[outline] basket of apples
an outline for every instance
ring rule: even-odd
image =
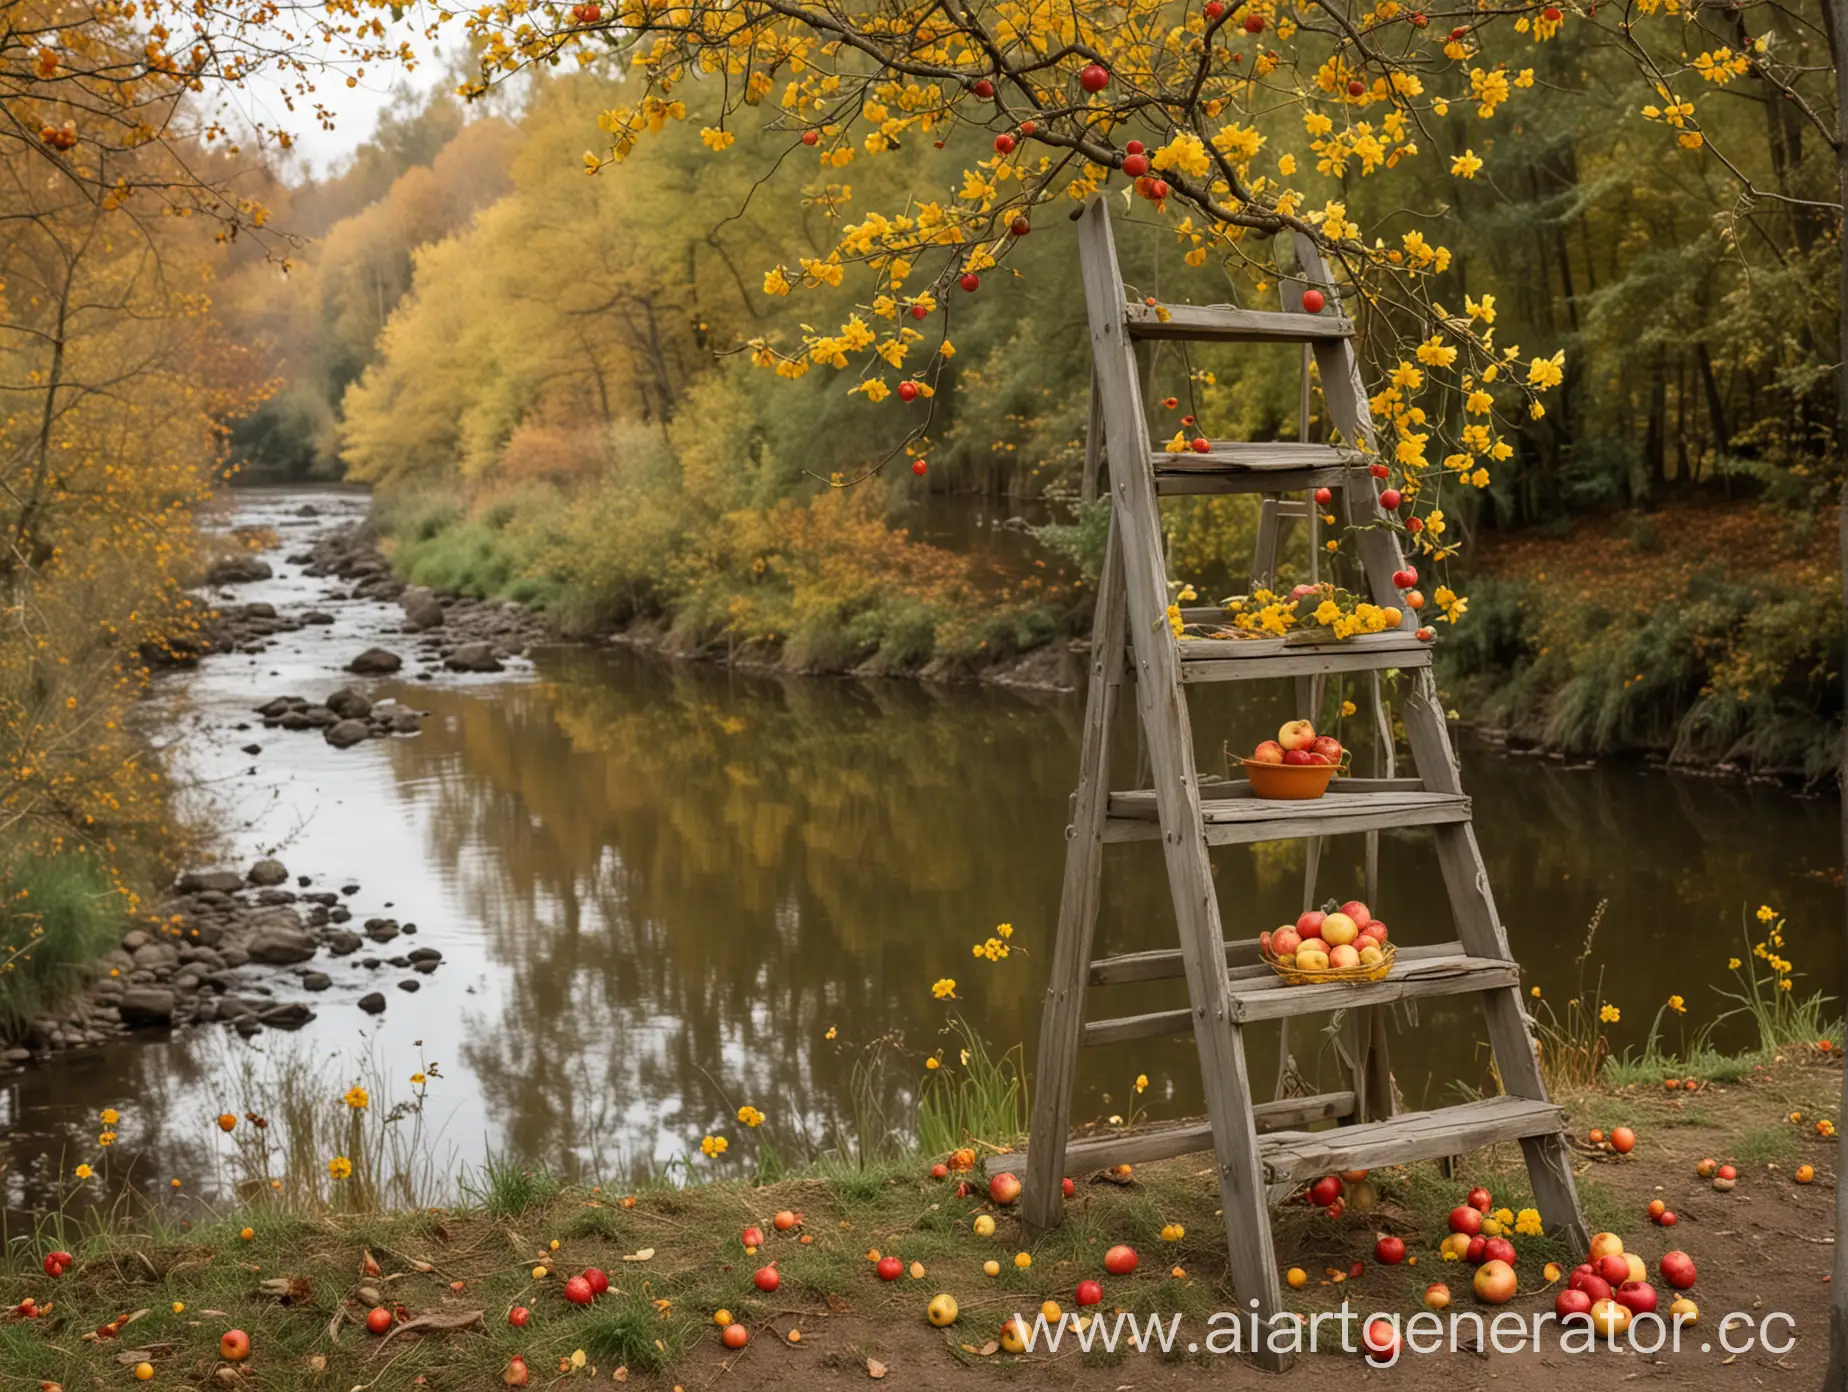
[[[1329,908],[1306,912],[1292,925],[1287,924],[1259,936],[1260,953],[1266,963],[1288,983],[1369,982],[1385,979],[1396,956],[1385,924],[1372,916],[1366,904],[1353,900],[1336,906],[1329,900]]]
[[[1258,798],[1276,800],[1307,800],[1323,797],[1334,777],[1343,772],[1349,756],[1339,740],[1331,736],[1318,734],[1309,720],[1297,719],[1282,725],[1276,739],[1258,743],[1251,757],[1240,759],[1253,792]]]

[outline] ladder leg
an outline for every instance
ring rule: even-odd
[[[1469,822],[1436,827],[1436,847],[1459,939],[1473,956],[1513,958],[1496,910],[1473,827]],[[1503,1089],[1512,1096],[1545,1101],[1547,1094],[1527,1015],[1516,988],[1485,992],[1480,1000]],[[1589,1241],[1563,1134],[1523,1139],[1530,1181],[1544,1224],[1563,1232],[1574,1249],[1583,1250]],[[1429,669],[1419,672],[1402,713],[1420,777],[1431,790],[1461,791],[1460,774]]]
[[[1126,646],[1124,582],[1117,527],[1113,516],[1108,534],[1093,631],[1090,680],[1081,742],[1079,783],[1073,799],[1061,904],[1037,1058],[1028,1172],[1025,1178],[1022,1217],[1030,1231],[1039,1232],[1058,1225],[1063,1213],[1062,1174],[1071,1120],[1072,1089],[1080,1043],[1094,930],[1099,909],[1103,848],[1102,834],[1108,799],[1109,736],[1122,682]]]

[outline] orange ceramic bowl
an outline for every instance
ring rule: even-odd
[[[1322,797],[1339,770],[1335,764],[1290,765],[1265,763],[1250,759],[1240,759],[1254,794],[1262,800],[1310,800]]]

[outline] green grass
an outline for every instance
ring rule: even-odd
[[[1795,1158],[1800,1148],[1797,1127],[1791,1124],[1777,1125],[1773,1124],[1752,1129],[1735,1138],[1728,1157],[1736,1164],[1750,1166],[1787,1163]]]
[[[475,1178],[465,1181],[464,1193],[478,1202],[491,1219],[515,1218],[552,1201],[564,1186],[562,1180],[546,1167],[527,1164],[490,1154]]]
[[[45,856],[16,849],[0,854],[7,893],[0,900],[0,1040],[13,1039],[30,1020],[51,1009],[90,978],[98,958],[117,945],[125,928],[125,902],[94,857],[81,853]]]

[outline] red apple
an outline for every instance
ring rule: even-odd
[[[1391,1321],[1384,1319],[1374,1319],[1367,1324],[1363,1338],[1369,1361],[1378,1364],[1390,1364],[1396,1361],[1401,1352],[1401,1340],[1399,1332]]]
[[[1474,1236],[1480,1233],[1482,1218],[1480,1211],[1470,1205],[1462,1205],[1452,1209],[1447,1222],[1451,1232]]]
[[[527,1307],[516,1306],[509,1311],[508,1318],[509,1324],[517,1328],[525,1328],[530,1321],[531,1313]]]
[[[1305,938],[1313,937],[1317,938],[1321,937],[1321,928],[1327,917],[1324,911],[1312,910],[1301,915],[1296,924],[1297,931]]]
[[[1097,1305],[1103,1298],[1100,1282],[1088,1279],[1080,1282],[1076,1288],[1075,1295],[1076,1303],[1081,1306]]]
[[[503,1384],[510,1387],[523,1387],[529,1384],[530,1376],[528,1366],[523,1358],[516,1354],[511,1357],[506,1365],[502,1375]]]
[[[890,1254],[881,1258],[876,1265],[876,1273],[880,1279],[888,1282],[898,1280],[904,1271],[904,1263],[897,1257]]]
[[[1332,736],[1323,735],[1317,737],[1312,746],[1312,750],[1332,762],[1337,762],[1343,751],[1343,747],[1340,741]]]
[[[1517,1260],[1515,1249],[1511,1242],[1503,1238],[1497,1237],[1487,1239],[1485,1245],[1485,1260],[1494,1261],[1502,1261],[1512,1266]]]
[[[1686,1290],[1696,1283],[1697,1275],[1695,1264],[1688,1254],[1679,1250],[1673,1250],[1663,1255],[1659,1263],[1659,1270],[1666,1283],[1678,1290]]]
[[[1574,1316],[1587,1316],[1594,1302],[1591,1295],[1580,1289],[1568,1288],[1559,1292],[1555,1300],[1555,1312],[1563,1322]]]
[[[1305,312],[1312,314],[1320,314],[1326,303],[1325,297],[1321,291],[1312,288],[1304,291],[1302,298],[1302,306]]]
[[[765,1239],[763,1231],[755,1226],[748,1226],[741,1233],[741,1244],[747,1248],[757,1248],[764,1245]]]
[[[1369,921],[1361,930],[1361,937],[1370,939],[1383,947],[1389,937],[1387,927],[1382,920],[1376,918]]]
[[[1491,1192],[1483,1186],[1476,1186],[1471,1189],[1467,1195],[1465,1201],[1467,1205],[1482,1213],[1488,1212],[1493,1204]]]
[[[1280,744],[1273,740],[1265,740],[1258,744],[1254,750],[1252,758],[1254,762],[1269,764],[1283,764],[1285,752]]]
[[[776,1291],[780,1285],[780,1276],[776,1269],[775,1262],[756,1270],[753,1275],[754,1284],[758,1289],[767,1293]]]
[[[1465,1251],[1465,1260],[1471,1264],[1479,1266],[1488,1260],[1488,1246],[1490,1239],[1478,1234],[1471,1237]]]
[[[1075,1182],[1071,1177],[1066,1177],[1061,1180],[1061,1185],[1063,1196],[1068,1199],[1073,1197],[1075,1193]]]
[[[1386,1235],[1377,1239],[1375,1251],[1376,1258],[1381,1264],[1390,1265],[1400,1264],[1406,1256],[1406,1245],[1402,1239],[1396,1236]]]
[[[1303,749],[1290,749],[1285,752],[1283,761],[1285,765],[1294,766],[1311,766],[1321,762],[1318,757],[1310,751]]]
[[[595,1300],[595,1292],[590,1283],[583,1276],[573,1276],[564,1283],[563,1293],[568,1302],[578,1305],[589,1305]]]
[[[393,1322],[392,1312],[381,1306],[375,1306],[366,1314],[365,1325],[368,1332],[374,1335],[382,1335],[389,1331]]]
[[[1608,1282],[1593,1272],[1588,1271],[1581,1275],[1577,1270],[1568,1282],[1568,1288],[1584,1292],[1593,1302],[1611,1298],[1612,1288]]]
[[[600,1296],[608,1291],[610,1284],[607,1274],[601,1269],[593,1267],[585,1270],[582,1274],[583,1278],[590,1284],[593,1293]]]
[[[1367,905],[1359,901],[1349,901],[1342,905],[1339,911],[1352,919],[1357,928],[1364,930],[1373,917]],[[1476,1191],[1472,1191],[1469,1201],[1473,1205]]]
[[[1596,1273],[1615,1288],[1629,1280],[1631,1275],[1629,1265],[1625,1257],[1621,1255],[1607,1255],[1600,1258],[1595,1265]]]
[[[1079,75],[1080,86],[1087,92],[1094,94],[1103,91],[1108,84],[1110,75],[1107,69],[1100,64],[1092,63],[1082,69]]]
[[[933,1179],[940,1180],[947,1178],[949,1172],[946,1164],[939,1162],[931,1167],[930,1174]]]
[[[1296,930],[1287,927],[1276,930],[1271,937],[1271,952],[1281,956],[1293,956],[1299,949],[1303,940]]]
[[[242,1362],[250,1356],[251,1344],[248,1334],[240,1329],[232,1329],[222,1334],[218,1348],[219,1356],[227,1362]]]
[[[743,1324],[734,1322],[723,1329],[721,1333],[721,1340],[726,1348],[734,1350],[743,1348],[748,1341],[749,1337],[748,1331]]]
[[[1001,1172],[991,1177],[988,1188],[990,1197],[994,1203],[1005,1206],[1010,1205],[1018,1200],[1022,1188],[1020,1180],[1012,1172]]]
[[[1110,1248],[1105,1254],[1104,1263],[1107,1272],[1114,1275],[1129,1275],[1137,1269],[1138,1257],[1134,1249],[1121,1243]]]
[[[1634,1314],[1653,1312],[1657,1306],[1657,1294],[1652,1285],[1644,1281],[1626,1281],[1617,1289],[1613,1298]]]
[[[776,1213],[773,1218],[773,1225],[777,1231],[782,1232],[788,1231],[799,1225],[802,1220],[800,1215],[788,1210],[784,1210]]]
[[[1340,1197],[1342,1190],[1341,1181],[1335,1175],[1328,1175],[1317,1180],[1309,1187],[1309,1201],[1313,1206],[1326,1207],[1332,1204]]]

